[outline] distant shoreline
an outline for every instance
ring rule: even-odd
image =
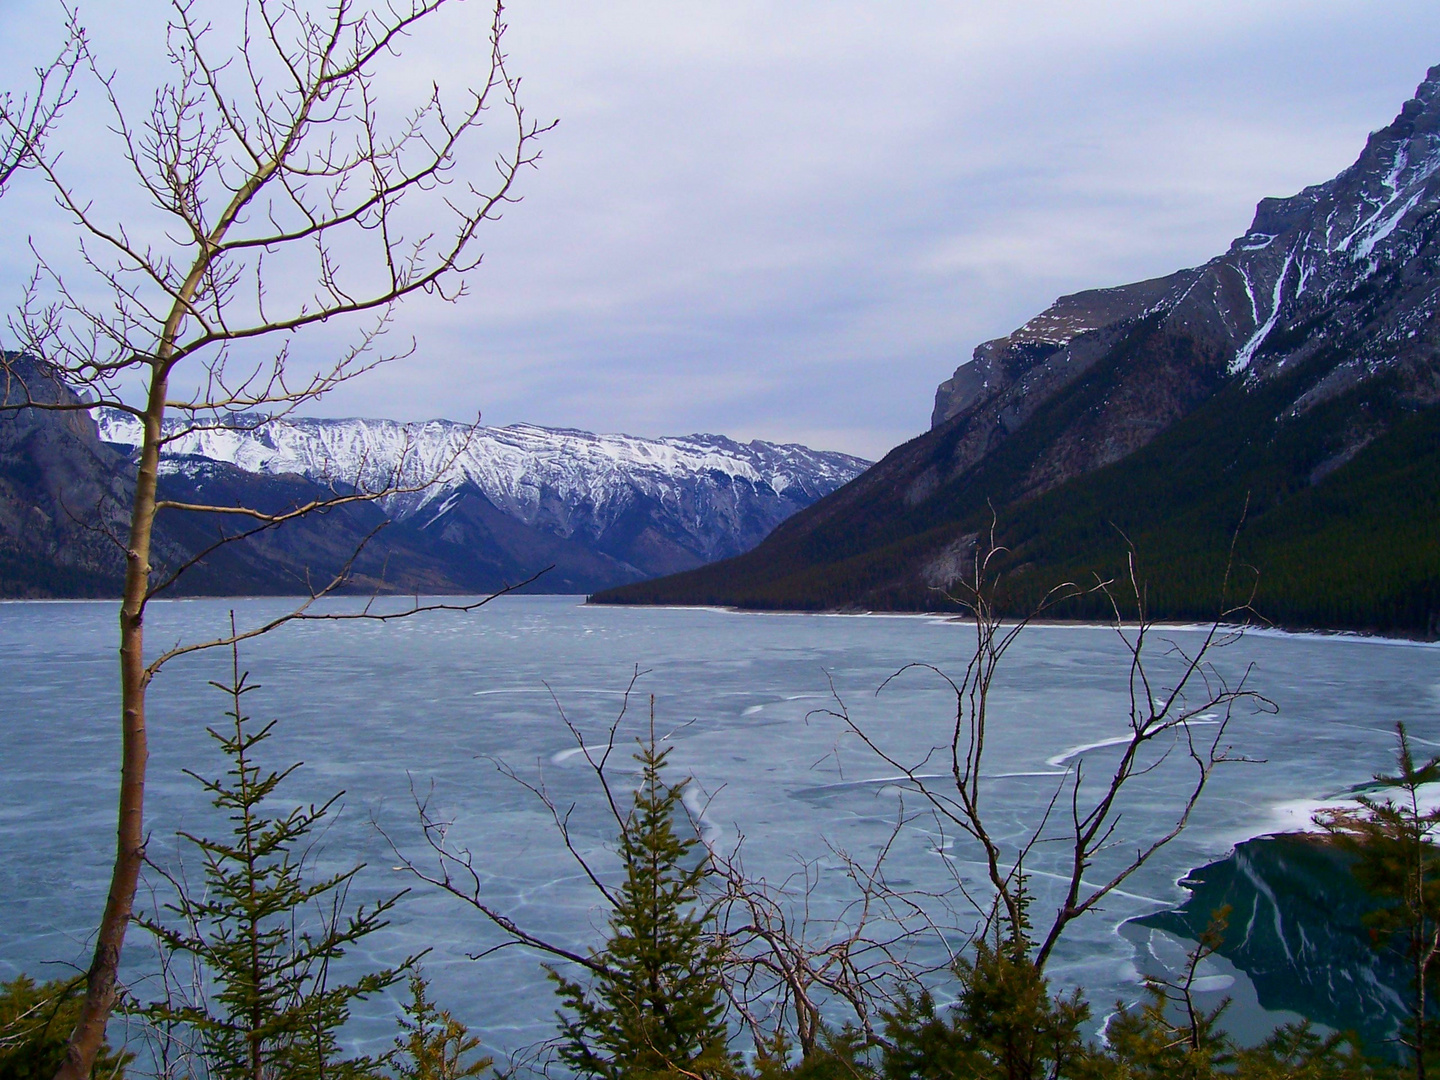
[[[749,608],[730,605],[681,604],[592,603],[587,599],[585,606],[600,608],[641,608],[655,610],[706,610],[733,614],[868,618],[920,618],[961,623],[969,621],[964,615],[932,611],[900,610],[865,610],[778,608]],[[1331,638],[1393,644],[1426,645],[1440,648],[1440,640],[1415,634],[1306,626],[1254,625],[1221,623],[1221,629],[1241,631],[1248,636]],[[1111,629],[1111,623],[1092,620],[1047,618],[1030,620],[1029,626],[1052,628]],[[1206,631],[1212,623],[1190,620],[1157,620],[1149,623],[1153,629]],[[1014,625],[1014,620],[1002,619],[1001,625]]]
[[[709,611],[728,614],[863,618],[917,618],[960,623],[968,621],[964,615],[934,611],[777,608],[749,608],[730,605],[593,603],[585,593],[556,593],[524,592],[512,594],[494,594],[497,600],[524,597],[575,598],[582,606],[603,609],[643,608],[652,610]],[[1386,644],[1418,645],[1440,648],[1440,639],[1399,631],[1371,631],[1310,626],[1263,626],[1223,623],[1221,629],[1241,631],[1248,636],[1292,638],[1318,638]],[[153,598],[150,603],[208,602],[309,599],[305,594],[261,593],[226,595],[185,595]],[[118,604],[121,598],[117,597],[0,597],[0,605],[77,603],[92,604]],[[1048,618],[1030,620],[1030,626],[1047,628],[1108,629],[1112,624],[1093,620]],[[331,600],[413,600],[416,594],[398,592],[377,594],[358,592],[332,594]],[[1213,624],[1190,620],[1156,620],[1149,625],[1154,629],[1178,631],[1204,631]],[[485,593],[423,593],[418,595],[422,602],[473,600],[485,597]],[[1013,625],[1013,620],[1002,620],[1003,625]]]

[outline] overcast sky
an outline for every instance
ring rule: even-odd
[[[1256,200],[1327,179],[1356,158],[1369,131],[1387,124],[1440,54],[1440,5],[1431,0],[1141,0],[987,3],[632,0],[512,0],[508,50],[531,116],[561,120],[544,142],[540,169],[521,178],[524,201],[481,235],[486,260],[460,306],[418,302],[402,310],[398,333],[416,339],[416,355],[335,393],[316,413],[521,422],[650,435],[710,432],[807,444],[874,457],[927,428],[935,388],[983,340],[1009,332],[1062,293],[1156,276],[1209,259],[1247,228]],[[137,91],[162,74],[160,0],[93,0],[80,8],[99,55]],[[0,205],[0,304],[12,309],[29,263],[27,239],[56,254],[74,245],[38,189],[19,186]],[[474,67],[467,52],[487,13],[480,0],[457,6],[445,33],[411,43],[401,62],[415,79],[459,87]],[[13,74],[39,62],[58,38],[50,0],[0,0],[0,65]],[[104,137],[100,113],[79,107],[67,119],[71,163]],[[97,160],[86,180],[117,183]]]

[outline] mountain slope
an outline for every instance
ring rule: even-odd
[[[0,596],[94,596],[114,593],[124,570],[123,552],[105,533],[123,525],[122,507],[128,504],[134,480],[125,481],[125,458],[99,441],[93,424],[85,413],[26,409],[0,412]],[[80,401],[67,386],[48,380],[24,357],[6,354],[10,377],[0,374],[0,406],[15,405],[29,397],[41,402],[64,405]]]
[[[172,489],[185,485],[199,502],[216,462],[258,477],[302,479],[320,489],[390,491],[375,506],[396,523],[386,533],[385,546],[403,541],[409,550],[398,565],[412,568],[422,553],[464,590],[489,590],[554,564],[543,584],[547,591],[581,592],[691,567],[742,552],[762,540],[779,522],[861,472],[867,463],[850,456],[758,441],[742,444],[714,434],[652,439],[523,425],[488,429],[438,420],[412,426],[384,420],[240,417],[228,418],[223,428],[187,429],[180,420],[170,422],[162,475]],[[107,410],[98,415],[101,438],[120,447],[135,448],[141,431],[133,417]]]
[[[695,566],[752,547],[781,520],[855,476],[867,463],[844,455],[757,441],[745,445],[711,434],[652,440],[535,427],[477,428],[440,421],[415,426],[372,420],[319,420],[238,416],[212,428],[188,430],[171,421],[160,477],[161,497],[191,504],[250,506],[280,512],[342,491],[394,491],[372,502],[354,503],[262,532],[240,543],[214,546],[221,529],[235,524],[223,515],[163,513],[157,520],[154,556],[157,583],[204,552],[174,588],[185,594],[303,593],[328,582],[348,564],[352,591],[488,592],[552,567],[535,587],[554,592],[582,592]],[[122,546],[139,428],[133,417],[113,411],[0,411],[0,596],[116,596],[124,570]],[[10,357],[11,368],[43,400],[80,403],[70,388],[52,381],[22,357]]]
[[[111,597],[119,595],[125,567],[123,544],[135,473],[126,455],[102,441],[90,411],[15,410],[0,412],[0,597]],[[215,550],[186,573],[181,592],[189,594],[297,593],[330,580],[386,518],[377,507],[355,505]],[[190,476],[164,478],[161,496],[233,505],[240,502],[276,512],[326,493],[300,476],[264,480],[217,462],[189,469]],[[150,551],[157,585],[213,544],[222,523],[209,515],[160,515]],[[413,589],[438,576],[418,554],[402,569],[386,565],[390,545],[367,546],[353,574],[356,588]],[[10,377],[23,380],[32,400],[63,405],[81,404],[71,388],[46,376],[28,358],[8,355]],[[27,393],[10,382],[3,403],[24,401]]]
[[[1392,124],[1372,135],[1354,167],[1289,199],[1261,201],[1250,229],[1216,260],[1162,279],[1068,296],[1006,338],[986,343],[937,391],[932,431],[898,448],[858,480],[792,519],[750,555],[665,581],[616,590],[597,599],[619,602],[710,602],[760,606],[937,608],[995,507],[1013,557],[1017,606],[1046,582],[1117,571],[1128,533],[1150,566],[1158,615],[1212,614],[1229,535],[1250,500],[1239,552],[1261,568],[1258,605],[1284,621],[1304,624],[1422,629],[1432,624],[1440,565],[1434,471],[1418,464],[1434,452],[1432,407],[1440,397],[1440,241],[1440,68],[1435,68]]]

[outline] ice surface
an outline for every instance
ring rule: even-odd
[[[613,822],[549,693],[600,751],[637,663],[643,675],[610,757],[622,795],[638,773],[631,752],[649,725],[648,694],[655,693],[657,732],[668,740],[677,777],[694,775],[690,805],[710,842],[725,849],[743,837],[747,868],[776,882],[795,873],[798,855],[819,861],[812,916],[836,915],[853,893],[838,851],[872,859],[905,814],[886,863],[890,878],[934,891],[958,871],[973,887],[985,869],[967,840],[925,815],[919,795],[831,716],[831,679],[855,720],[890,754],[943,786],[952,698],[938,680],[913,671],[875,694],[886,677],[913,660],[962,671],[965,627],[939,618],[735,614],[693,609],[587,608],[566,597],[506,598],[469,616],[440,615],[384,625],[301,625],[252,643],[241,658],[262,688],[249,699],[254,714],[281,721],[265,751],[275,763],[304,760],[287,797],[306,801],[346,789],[344,812],[322,842],[327,867],[365,862],[354,897],[365,900],[409,885],[371,817],[412,857],[423,854],[412,790],[474,851],[486,899],[521,922],[582,951],[603,940],[605,914],[536,799],[494,768],[497,758],[570,808],[571,840],[605,873],[614,873]],[[1433,649],[1404,643],[1264,634],[1247,637],[1218,660],[1233,675],[1254,661],[1250,684],[1278,702],[1279,715],[1237,716],[1224,736],[1242,762],[1221,769],[1182,836],[1062,942],[1051,971],[1061,985],[1083,985],[1096,1005],[1138,997],[1132,944],[1116,931],[1121,921],[1184,898],[1176,881],[1246,837],[1308,821],[1309,808],[1392,768],[1396,719],[1418,740],[1440,741],[1440,683]],[[0,897],[0,978],[66,974],[84,963],[112,855],[117,737],[112,603],[0,603]],[[1128,715],[1123,658],[1108,630],[1033,626],[1010,652],[994,693],[984,789],[992,828],[1009,845],[1027,836],[1065,776],[1047,762],[1083,750],[1086,776],[1103,776]],[[417,887],[357,962],[390,962],[426,946],[437,998],[503,1052],[550,1036],[555,1000],[536,957],[511,948],[476,962],[466,956],[499,942],[484,920],[456,900]],[[167,669],[151,690],[150,855],[173,864],[176,829],[219,830],[216,815],[183,770],[223,768],[204,731],[226,707],[205,680],[223,676],[223,656],[190,658]],[[146,624],[156,645],[215,633],[233,606],[244,626],[280,609],[282,600],[196,600],[153,604]],[[1128,790],[1115,851],[1169,823],[1185,771],[1181,755]],[[1040,844],[1031,857],[1037,916],[1059,896],[1062,845]],[[389,1045],[394,1002],[371,1003],[357,1016],[352,1038],[375,1049]],[[143,934],[131,933],[126,974],[143,997],[150,963]],[[1197,629],[1171,628],[1159,635],[1193,646]]]

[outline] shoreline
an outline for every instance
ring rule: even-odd
[[[874,619],[924,619],[943,622],[964,623],[970,621],[962,614],[934,611],[871,609],[841,609],[753,608],[719,604],[657,604],[593,603],[587,593],[418,593],[418,599],[424,603],[470,601],[489,597],[496,601],[523,598],[575,598],[579,607],[611,610],[632,608],[663,611],[699,611],[738,615]],[[1220,623],[1220,630],[1252,636],[1288,639],[1326,639],[1390,645],[1408,645],[1440,648],[1440,637],[1430,637],[1419,632],[1363,630],[1317,626],[1297,626]],[[281,600],[300,601],[311,599],[307,594],[221,594],[178,595],[151,599],[152,604]],[[119,604],[118,597],[0,597],[0,606],[32,604]],[[1052,629],[1113,629],[1113,624],[1094,620],[1043,618],[1030,620],[1029,626]],[[405,592],[381,593],[356,592],[331,594],[330,600],[417,600],[417,594]],[[1151,629],[1193,632],[1208,631],[1214,623],[1179,619],[1151,621]],[[1014,626],[1014,620],[1001,619],[1001,626]]]
[[[767,608],[754,608],[716,604],[662,604],[592,603],[588,598],[582,606],[607,609],[637,608],[650,610],[703,611],[740,615],[768,615],[853,618],[918,618],[957,623],[969,623],[965,615],[937,611]],[[1220,630],[1257,636],[1281,638],[1311,638],[1424,646],[1440,648],[1440,638],[1433,638],[1416,633],[1345,629],[1315,626],[1292,626],[1219,623]],[[1113,629],[1113,624],[1094,620],[1048,618],[1030,620],[1029,626],[1057,629]],[[1193,620],[1155,620],[1149,624],[1151,628],[1179,631],[1207,631],[1215,623]],[[1014,626],[1015,620],[1001,619],[1000,626]],[[581,594],[545,594],[556,596]]]

